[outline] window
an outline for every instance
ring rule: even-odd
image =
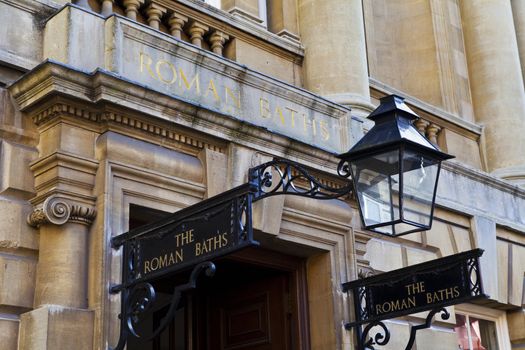
[[[465,350],[510,350],[510,341],[508,337],[508,332],[506,318],[506,314],[502,311],[490,309],[470,304],[456,305],[456,324],[454,327],[458,340],[458,349]]]

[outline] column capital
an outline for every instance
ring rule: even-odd
[[[41,205],[37,205],[27,219],[27,223],[31,226],[37,228],[44,224],[64,225],[67,222],[74,222],[89,225],[92,223],[96,215],[96,209],[92,206],[73,201],[67,198],[54,195],[52,195],[45,200]]]

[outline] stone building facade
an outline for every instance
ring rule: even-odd
[[[185,305],[159,342],[143,344],[131,339],[128,349],[354,349],[356,335],[343,327],[353,317],[349,299],[340,284],[368,273],[380,273],[476,248],[484,249],[481,266],[487,300],[450,307],[451,319],[436,321],[431,329],[419,332],[416,349],[468,349],[481,342],[479,349],[517,349],[525,346],[525,0],[224,0],[216,2],[192,0],[85,0],[72,4],[62,0],[0,0],[0,305],[0,344],[2,349],[111,349],[119,338],[120,296],[109,291],[121,278],[122,252],[111,247],[110,238],[246,182],[249,168],[281,156],[317,170],[325,183],[338,184],[336,154],[346,152],[372,125],[366,118],[383,96],[394,93],[406,98],[407,103],[421,118],[415,125],[430,141],[457,158],[443,164],[432,230],[389,239],[362,229],[355,198],[321,201],[289,196],[271,197],[254,205],[254,230],[261,247],[236,254],[217,266],[225,271],[186,297]],[[424,313],[386,322],[393,336],[385,349],[403,349],[411,325],[422,323]],[[244,300],[243,308],[255,306],[259,317],[254,326],[234,301]],[[229,315],[226,320],[212,318],[215,313]],[[159,281],[168,291],[174,281]],[[252,327],[243,339],[243,326]]]

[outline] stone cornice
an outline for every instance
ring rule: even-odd
[[[491,187],[500,191],[508,193],[521,198],[525,200],[525,188],[520,187],[507,181],[503,180],[488,173],[469,167],[454,161],[442,162],[442,168],[453,173],[461,175],[471,179],[477,182],[483,183]]]
[[[191,103],[181,98],[176,98],[153,91],[144,86],[123,79],[112,73],[101,70],[90,73],[79,71],[61,63],[46,61],[8,87],[22,110],[29,113],[36,113],[36,123],[46,123],[65,111],[72,117],[90,120],[99,124],[104,121],[113,123],[156,135],[168,135],[183,126],[220,139],[258,147],[264,153],[287,157],[291,159],[312,164],[323,170],[336,169],[337,160],[330,153],[241,121],[226,117],[216,112]],[[51,95],[65,96],[66,94],[82,103],[90,101],[96,104],[92,106],[100,111],[96,118],[91,113],[68,107],[54,107],[46,111],[39,109],[43,101],[48,101]],[[334,112],[347,113],[348,109],[323,99],[319,99],[318,103],[314,103],[315,108],[326,108]],[[118,113],[103,111],[108,106],[115,106],[121,111],[124,106],[130,113]],[[195,139],[184,136],[185,142],[191,142],[192,146],[198,145]],[[305,92],[304,101],[316,95]],[[288,85],[279,83],[284,95]],[[218,144],[209,143],[206,147],[214,149]],[[175,132],[172,138],[178,140]],[[325,107],[320,106],[325,103]]]
[[[68,222],[72,222],[90,225],[93,221],[96,215],[96,211],[94,207],[86,205],[82,203],[75,202],[60,196],[53,195],[49,197],[40,205],[35,208],[32,213],[28,216],[27,221],[30,226],[38,228],[42,225],[47,224],[62,225]]]
[[[448,129],[457,131],[461,134],[470,137],[471,139],[478,140],[483,131],[483,127],[477,124],[462,119],[457,116],[436,107],[385,84],[378,81],[373,78],[369,78],[370,87],[380,93],[380,96],[391,94],[397,94],[405,97],[408,105],[415,109],[416,113],[425,119],[435,122],[437,122]]]

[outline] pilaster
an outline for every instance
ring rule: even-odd
[[[263,21],[260,16],[261,10],[259,7],[259,0],[222,0],[221,3],[221,8],[226,11],[245,20],[258,24],[262,24]]]
[[[92,116],[86,120],[96,120],[94,112],[76,102],[60,98],[48,97],[27,112],[31,116],[39,134],[38,157],[30,165],[33,177],[35,195],[30,201],[34,209],[27,215],[27,224],[39,232],[39,250],[34,293],[32,304],[33,310],[21,315],[20,326],[19,349],[91,349],[92,345],[94,312],[88,309],[88,247],[90,227],[96,215],[96,202],[93,192],[98,164],[94,157],[94,147],[97,136],[96,127],[82,118],[82,116]]]
[[[268,3],[268,28],[271,32],[275,33],[281,37],[292,41],[299,42],[299,31],[297,19],[297,12],[295,0],[275,0]]]

